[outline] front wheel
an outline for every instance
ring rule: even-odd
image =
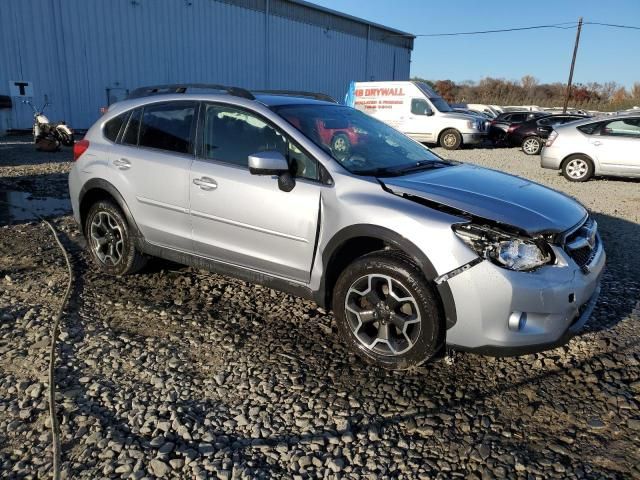
[[[86,218],[85,227],[85,233],[90,252],[95,264],[105,273],[118,276],[134,273],[142,268],[146,263],[146,259],[136,248],[132,232],[124,215],[118,206],[107,199],[96,203],[91,207]]]
[[[447,129],[441,134],[440,138],[440,142],[441,146],[448,150],[457,150],[462,144],[462,138],[461,133],[454,129]]]
[[[543,146],[542,141],[539,137],[535,136],[531,137],[527,137],[522,144],[522,149],[525,154],[530,155],[535,155],[539,154]]]
[[[400,254],[388,252],[375,252],[357,259],[343,271],[335,285],[333,300],[333,310],[339,325],[340,335],[349,347],[369,362],[389,370],[403,370],[420,365],[433,357],[440,347],[442,323],[435,294],[418,268],[409,260]]]

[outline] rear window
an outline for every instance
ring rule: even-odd
[[[141,125],[139,145],[143,147],[149,147],[179,153],[189,153],[191,149],[191,132],[195,109],[195,104],[191,102],[172,103],[145,106]]]
[[[137,145],[138,141],[138,135],[142,110],[139,108],[134,110],[130,117],[124,134],[122,140],[122,144]]]
[[[121,129],[123,125],[126,121],[130,113],[131,112],[126,112],[113,118],[106,123],[103,130],[105,136],[109,141],[115,142]]]

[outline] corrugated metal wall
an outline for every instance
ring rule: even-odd
[[[0,8],[0,94],[9,94],[9,80],[26,80],[34,83],[34,103],[41,104],[46,94],[51,104],[46,112],[51,120],[64,119],[75,128],[88,128],[99,115],[99,108],[107,104],[107,88],[114,99],[141,85],[187,82],[220,83],[251,88],[293,89],[319,91],[342,99],[351,80],[377,80],[408,79],[412,41],[383,29],[284,0],[4,0]],[[30,108],[16,101],[7,128],[30,128],[32,122]]]

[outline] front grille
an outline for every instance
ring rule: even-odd
[[[600,247],[600,240],[597,231],[597,224],[593,218],[589,217],[577,230],[569,235],[565,241],[565,250],[569,255],[584,272],[588,272],[588,267],[594,259]]]

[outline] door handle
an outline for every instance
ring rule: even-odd
[[[130,168],[131,168],[131,163],[128,159],[124,158],[120,158],[113,161],[113,164],[118,168],[122,170],[126,170]]]
[[[200,189],[204,190],[209,191],[216,189],[218,185],[216,181],[209,177],[204,177],[193,179],[193,184],[194,184],[200,187]]]
[[[597,140],[595,141],[594,141],[591,143],[595,146],[598,146],[602,144],[602,142]]]

